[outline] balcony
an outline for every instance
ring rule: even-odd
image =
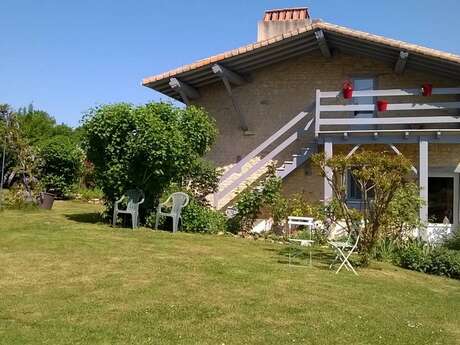
[[[353,91],[353,99],[344,99],[341,91],[326,91],[316,90],[315,127],[315,136],[319,142],[324,141],[326,137],[334,142],[354,143],[379,142],[390,143],[403,142],[417,142],[422,135],[430,141],[460,143],[460,87],[456,88],[433,88],[431,96],[422,96],[422,88],[406,89],[396,89],[361,91]],[[356,100],[362,97],[372,97],[374,104],[357,104]],[[378,111],[377,100],[386,100],[388,103],[386,111]],[[363,117],[356,116],[363,113],[370,116]]]

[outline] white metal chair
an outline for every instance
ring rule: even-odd
[[[312,259],[311,246],[314,242],[312,239],[312,230],[314,226],[314,218],[309,217],[288,216],[288,242],[297,242],[301,246],[305,246],[309,247],[309,264],[312,265]],[[309,240],[291,238],[291,231],[293,225],[300,225],[307,226],[310,231],[310,236]],[[289,250],[289,265],[291,265],[291,260],[293,256]]]
[[[344,266],[348,271],[352,271],[355,275],[359,275],[358,274],[350,263],[349,259],[351,255],[357,247],[359,240],[359,234],[353,244],[351,241],[351,236],[349,236],[348,240],[344,242],[336,241],[328,241],[329,244],[333,249],[336,254],[335,260],[331,263],[329,268],[332,269],[333,265],[338,261],[342,261],[339,267],[335,273],[339,273]]]
[[[189,197],[186,193],[180,192],[176,192],[171,194],[165,202],[158,205],[156,215],[155,229],[158,229],[159,220],[160,216],[172,217],[173,222],[173,233],[177,232],[180,218],[181,220],[181,210],[188,205],[189,201]],[[169,208],[169,212],[164,212],[162,209],[166,207]]]
[[[116,201],[114,205],[113,220],[113,226],[116,227],[117,218],[118,214],[127,214],[131,215],[132,219],[132,227],[133,229],[138,227],[139,219],[139,205],[144,202],[145,196],[142,190],[138,189],[133,189],[127,191],[125,195],[123,195],[120,199]],[[119,204],[127,197],[127,204],[125,210],[119,209]]]

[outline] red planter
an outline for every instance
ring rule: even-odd
[[[351,99],[353,95],[353,86],[351,82],[347,81],[343,83],[343,97],[346,99]]]
[[[426,84],[423,84],[422,88],[422,92],[423,96],[430,96],[432,95],[432,91],[433,87],[432,84],[428,83],[424,83]]]
[[[386,100],[379,100],[378,102],[377,100],[377,105],[378,111],[382,112],[387,111],[388,103],[388,101]]]

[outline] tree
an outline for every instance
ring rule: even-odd
[[[60,135],[52,137],[40,145],[39,153],[41,158],[40,167],[40,171],[41,183],[46,190],[62,197],[69,192],[73,185],[77,182],[83,167],[83,153],[79,147],[75,145],[69,137]]]
[[[363,151],[349,157],[340,154],[328,159],[322,154],[318,154],[313,157],[313,161],[320,169],[322,176],[325,177],[333,192],[333,197],[330,208],[334,216],[335,221],[343,220],[349,233],[357,232],[360,236],[360,249],[364,256],[364,261],[367,262],[370,253],[377,240],[385,230],[390,228],[392,216],[396,215],[395,202],[398,196],[412,194],[417,192],[409,178],[411,167],[411,162],[401,155],[396,155],[386,152]],[[347,181],[348,175],[354,179],[361,193],[361,204],[359,209],[349,208],[347,201]],[[332,177],[326,173],[329,168],[332,172]]]
[[[17,115],[17,119],[23,138],[28,141],[28,143],[34,146],[40,145],[41,142],[45,141],[54,136],[66,136],[73,141],[77,142],[78,138],[73,129],[65,124],[57,124],[55,119],[46,112],[39,110],[26,111],[22,109]]]
[[[6,105],[1,105],[0,110],[2,117],[2,124],[1,128],[4,139],[4,147],[2,161],[2,184],[4,183],[3,179],[4,173],[4,161],[9,160],[10,180],[13,180],[16,176],[16,189],[14,194],[14,198],[22,203],[24,201],[29,202],[33,201],[39,188],[37,177],[36,179],[38,163],[39,159],[36,154],[36,150],[23,138],[17,118],[16,113],[13,112],[10,107]],[[7,153],[10,158],[5,158]]]
[[[145,192],[146,199],[143,205],[143,210],[151,210],[165,189],[172,183],[182,184],[196,165],[198,160],[209,150],[217,135],[217,131],[214,122],[203,109],[192,106],[185,109],[181,109],[166,103],[152,103],[140,106],[135,106],[125,103],[106,105],[90,109],[84,118],[83,129],[83,144],[87,154],[87,158],[94,164],[96,180],[104,193],[108,210],[111,210],[113,201],[128,189],[139,188]]]

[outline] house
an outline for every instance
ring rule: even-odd
[[[309,158],[313,152],[323,151],[329,156],[337,152],[350,154],[363,147],[379,150],[392,150],[411,159],[421,188],[421,197],[429,202],[419,210],[422,221],[459,223],[460,123],[460,56],[359,31],[317,20],[312,20],[307,8],[267,10],[258,25],[257,42],[229,51],[144,79],[142,84],[185,103],[203,106],[216,119],[220,135],[209,158],[225,169],[218,192],[214,197],[215,207],[221,208],[228,204],[240,188],[262,175],[270,161],[278,164],[277,174],[283,179],[284,193],[302,192],[310,201],[326,200],[331,197],[331,190],[310,164]],[[353,99],[344,99],[341,86],[346,79],[353,83]],[[351,203],[358,201],[359,197],[350,183],[348,194]],[[383,99],[388,102],[387,111],[378,111],[376,102]]]

